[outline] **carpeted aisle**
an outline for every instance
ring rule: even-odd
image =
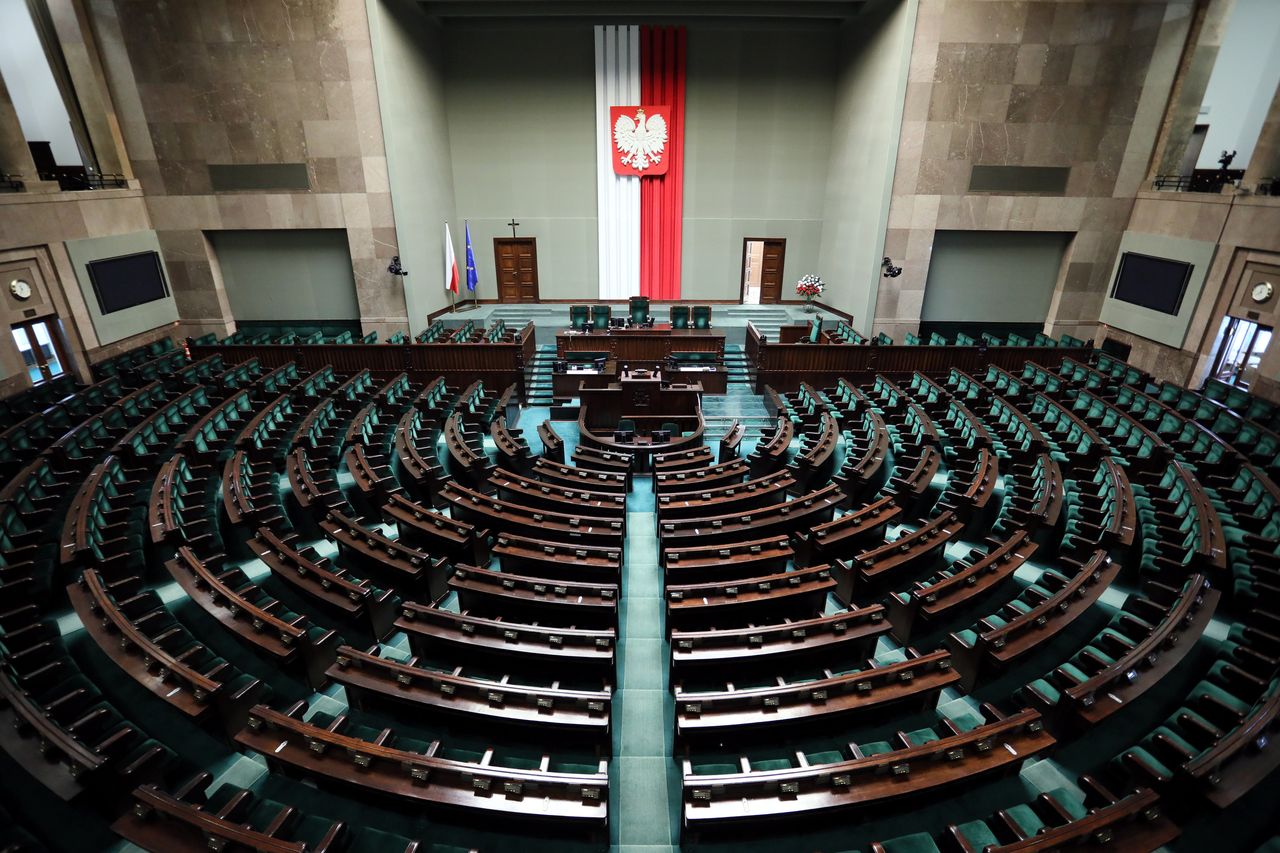
[[[654,504],[651,480],[646,476],[637,476],[629,496],[619,639],[619,687],[614,703],[613,763],[611,845],[616,848],[674,849],[679,839],[678,811],[679,788],[670,759],[673,733],[673,706],[666,684],[669,648],[664,636],[663,574],[658,562]]]

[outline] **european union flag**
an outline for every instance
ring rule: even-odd
[[[478,284],[478,277],[469,229],[469,223],[465,223],[466,239],[466,282],[468,290],[474,292]]]

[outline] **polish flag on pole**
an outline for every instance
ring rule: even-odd
[[[454,248],[448,223],[446,221],[444,236],[445,245],[444,264],[444,270],[445,290],[456,295],[459,291],[459,272]]]

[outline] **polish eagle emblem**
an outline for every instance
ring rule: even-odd
[[[638,173],[642,173],[661,163],[668,137],[668,126],[665,118],[659,112],[647,115],[643,107],[637,109],[634,118],[627,114],[618,114],[613,129],[613,136],[620,163]]]

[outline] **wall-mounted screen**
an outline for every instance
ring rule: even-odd
[[[166,298],[169,293],[158,253],[151,251],[105,259],[91,261],[86,264],[101,314],[105,315]]]
[[[1171,315],[1178,315],[1194,264],[1131,252],[1125,252],[1121,258],[1111,296],[1114,299]]]

